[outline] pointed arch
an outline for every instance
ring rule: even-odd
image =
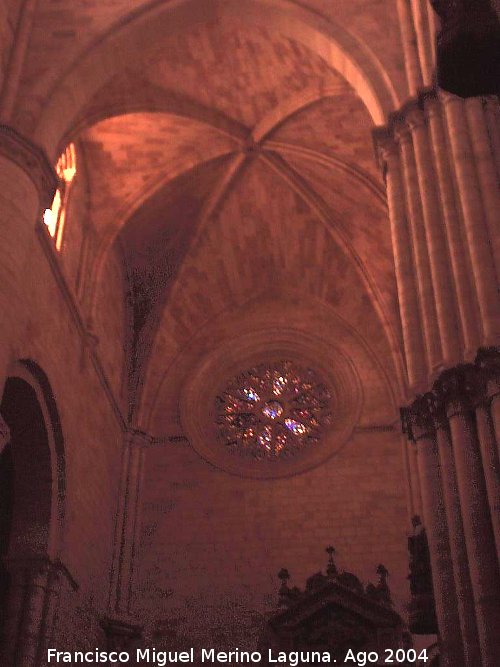
[[[12,366],[8,375],[0,407],[0,411],[10,430],[10,440],[7,448],[11,460],[13,476],[13,487],[12,512],[7,554],[9,558],[30,557],[42,557],[57,558],[61,551],[65,510],[65,466],[64,443],[58,409],[49,381],[44,371],[33,360],[21,360]]]

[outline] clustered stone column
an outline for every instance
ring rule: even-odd
[[[500,384],[500,348],[486,348],[479,351],[474,363],[459,365],[442,373],[435,382],[431,391],[419,397],[402,413],[404,429],[418,456],[424,520],[429,542],[437,616],[444,664],[454,667],[465,665],[469,667],[494,667],[500,664],[500,643],[497,638],[500,621],[500,425],[498,421],[498,400]]]
[[[495,136],[490,132],[491,98],[478,106],[477,100],[464,101],[433,89],[426,89],[390,117],[388,125],[374,131],[379,161],[386,180],[408,384],[408,397],[424,392],[445,368],[471,361],[479,348],[497,345],[500,340],[500,303],[498,288],[500,268],[497,257],[499,238],[493,218],[500,209]]]
[[[426,397],[421,397],[404,414],[405,429],[417,447],[419,476],[421,487],[423,518],[427,536],[432,565],[434,597],[444,665],[448,667],[460,667],[464,665],[464,651],[457,629],[460,623],[450,547],[450,543],[444,505],[442,479],[435,432],[430,414],[426,407]]]
[[[435,16],[427,0],[397,0],[397,7],[409,92],[412,97],[424,86],[431,86],[433,82],[435,57]]]
[[[62,582],[66,578],[75,591],[78,587],[61,562],[52,560],[47,557],[23,557],[16,559],[10,559],[6,564],[10,576],[10,580],[2,644],[3,648],[2,663],[13,667],[31,667],[45,663],[46,649],[50,646],[54,633],[59,605]]]

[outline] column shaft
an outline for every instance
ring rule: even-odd
[[[20,639],[16,667],[36,667],[42,640],[42,632],[48,580],[48,572],[44,566],[39,571],[32,573],[30,582],[27,587],[27,595],[24,602],[23,615],[23,620],[20,630]]]
[[[416,41],[415,27],[414,27],[411,9],[411,0],[397,0],[397,8],[401,33],[401,38],[403,47],[404,59],[409,91],[410,96],[415,96],[423,84],[422,74],[420,64]]]
[[[418,51],[422,74],[423,82],[424,87],[432,85],[433,69],[433,60],[428,21],[427,4],[427,0],[412,0],[412,9],[413,19],[417,40]]]
[[[498,667],[500,663],[500,643],[498,639],[498,630],[500,626],[500,579],[484,478],[476,428],[472,415],[461,407],[451,405],[448,412],[452,437],[453,447],[469,566],[475,604],[477,624],[481,650],[483,667]]]
[[[431,372],[439,368],[442,362],[442,355],[435,306],[434,295],[427,252],[427,247],[423,225],[422,212],[417,175],[411,140],[409,133],[401,129],[398,133],[398,140],[401,148],[402,162],[407,203],[408,207],[411,238],[414,255],[420,306],[428,365]]]
[[[426,363],[423,344],[418,307],[418,298],[414,275],[415,271],[411,251],[410,239],[406,214],[404,189],[401,174],[401,167],[396,145],[384,152],[387,166],[386,181],[393,250],[400,311],[409,385],[413,388],[419,388],[424,380]]]
[[[483,332],[482,345],[487,346],[497,344],[500,331],[500,317],[495,268],[489,241],[478,179],[462,100],[452,96],[442,96],[447,120],[449,136],[462,210],[468,246],[476,288]]]
[[[432,144],[443,214],[443,218],[450,255],[452,271],[457,294],[457,303],[466,358],[471,358],[476,352],[479,345],[479,333],[477,325],[477,312],[474,306],[475,297],[469,276],[469,272],[460,222],[456,201],[442,118],[442,109],[439,99],[432,94],[425,98],[425,109],[427,116]]]
[[[489,96],[483,98],[483,103],[484,107],[489,138],[493,156],[497,178],[500,179],[500,102],[498,96]]]
[[[130,541],[131,539],[130,559],[129,583],[128,587],[127,608],[128,613],[132,613],[133,594],[135,581],[135,573],[136,569],[138,548],[141,535],[141,528],[142,524],[141,519],[142,515],[141,508],[143,482],[144,478],[145,452],[144,448],[140,448],[139,453],[139,460],[138,471],[135,488],[134,509],[133,521],[131,527]]]
[[[457,597],[458,610],[460,619],[460,627],[465,657],[465,664],[469,667],[478,667],[481,663],[481,656],[475,614],[474,605],[462,519],[458,489],[450,435],[446,428],[442,427],[437,429],[437,439],[441,469],[444,501],[449,534],[452,564]]]
[[[113,612],[125,614],[129,613],[132,593],[134,568],[136,552],[136,542],[139,538],[138,534],[144,460],[144,445],[147,439],[144,434],[135,432],[127,434],[128,439],[127,448],[129,452],[126,458],[127,470],[124,492],[123,515],[119,520],[121,531],[119,538],[119,549],[117,557],[115,583],[116,590],[111,594],[114,605]]]
[[[126,499],[127,495],[128,473],[130,457],[130,445],[128,441],[124,446],[122,450],[120,485],[120,490],[118,498],[118,502],[114,535],[113,558],[108,605],[109,611],[113,613],[118,610],[119,596],[119,579],[121,575],[121,557],[122,543],[124,531]]]
[[[421,485],[419,477],[417,451],[415,447],[406,447],[409,464],[413,510],[412,514],[422,516],[423,512],[422,505]]]
[[[40,645],[40,649],[39,653],[41,662],[44,666],[48,648],[55,648],[54,642],[55,628],[59,609],[61,582],[60,574],[55,569],[50,573],[48,584],[45,603],[44,618],[44,625]]]
[[[423,113],[416,107],[412,107],[407,114],[407,118],[412,134],[425,229],[432,280],[433,284],[439,330],[444,358],[443,362],[447,365],[458,363],[459,355],[456,315],[455,310],[455,292],[449,267],[450,263],[440,206],[435,185],[436,177],[429,144],[428,130]]]
[[[427,8],[429,28],[430,40],[431,45],[432,67],[432,83],[434,82],[434,78],[436,67],[436,48],[437,26],[437,18],[435,13],[433,10],[430,1],[425,2]]]
[[[476,421],[484,473],[494,537],[497,551],[497,556],[500,560],[500,461],[493,423],[488,406],[484,405],[479,405],[476,410]]]
[[[497,284],[500,276],[500,233],[499,229],[500,201],[499,181],[494,160],[482,98],[472,98],[465,101],[465,108],[468,121],[472,147],[474,155],[482,198],[490,245],[492,250],[496,270]]]
[[[433,582],[436,610],[443,654],[443,667],[460,667],[465,664],[461,638],[457,630],[460,625],[450,549],[449,539],[443,498],[441,476],[436,441],[431,437],[423,437],[417,442],[418,452],[419,474],[421,482],[424,521],[427,533],[432,566]]]

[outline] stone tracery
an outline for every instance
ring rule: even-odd
[[[217,397],[217,422],[219,426],[219,439],[229,448],[240,455],[273,460],[297,454],[305,447],[317,443],[322,433],[331,424],[331,393],[316,372],[311,369],[305,369],[289,361],[283,361],[272,364],[261,364],[237,376],[228,386],[223,395]]]

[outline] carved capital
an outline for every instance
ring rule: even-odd
[[[419,103],[427,118],[432,118],[436,117],[441,118],[441,101],[439,93],[436,88],[429,88],[422,91],[419,95]]]
[[[0,455],[10,440],[10,430],[8,426],[0,414]]]
[[[412,139],[408,124],[406,122],[406,118],[404,112],[398,112],[391,115],[391,125],[394,136],[398,144],[402,145],[406,143],[411,143]]]
[[[475,361],[476,365],[487,373],[490,377],[500,377],[500,347],[490,347],[488,348],[480,348],[477,354]]]
[[[482,374],[484,383],[486,387],[486,392],[489,398],[498,395],[500,392],[500,347],[491,347],[489,348],[481,348],[476,356],[475,363],[479,370]]]
[[[426,394],[428,403],[429,412],[436,430],[447,429],[449,425],[448,418],[445,405],[434,392],[430,392]]]
[[[422,439],[435,437],[435,427],[431,411],[429,405],[429,398],[427,394],[417,398],[409,407],[402,410],[403,432],[407,434],[408,438],[415,443]]]
[[[39,194],[40,204],[41,209],[50,208],[58,182],[55,171],[44,151],[9,126],[0,124],[0,155],[13,162],[25,172],[34,184]]]
[[[398,146],[389,126],[375,128],[372,135],[377,159],[379,166],[385,174],[390,165],[391,160],[397,159],[399,153]]]
[[[440,97],[442,104],[444,108],[448,107],[457,106],[463,109],[464,100],[460,97],[447,91],[441,91]]]
[[[412,132],[426,126],[426,119],[420,104],[420,101],[412,100],[403,107],[404,114],[406,123]]]
[[[444,410],[448,417],[458,414],[463,414],[471,411],[486,399],[484,376],[474,364],[464,364],[443,372],[434,385],[433,392],[437,401],[438,410]]]

